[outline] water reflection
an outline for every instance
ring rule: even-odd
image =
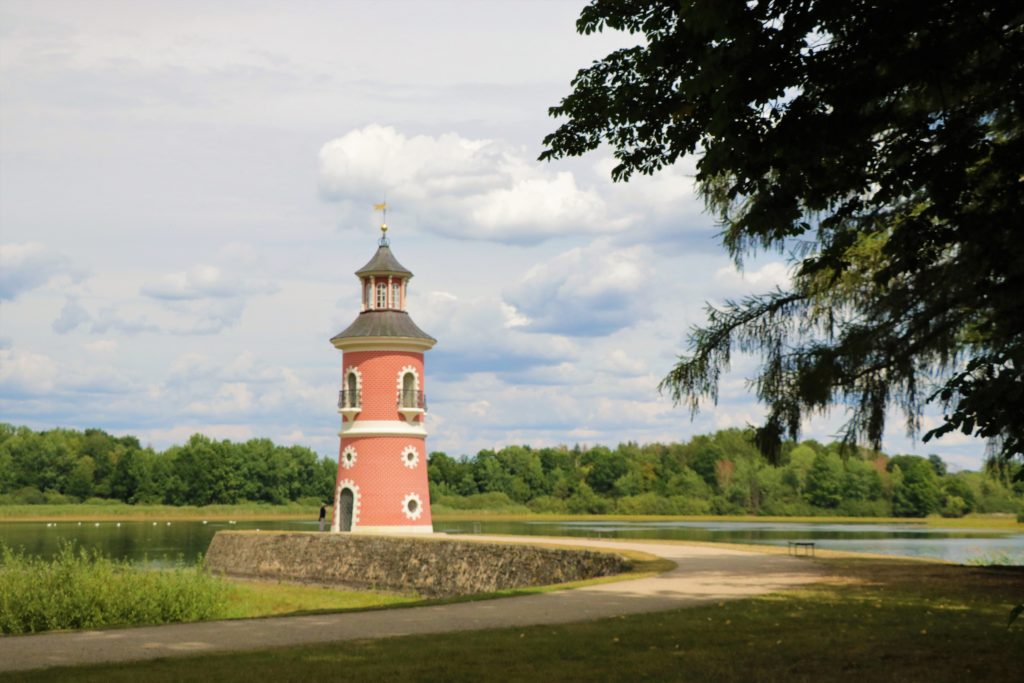
[[[156,566],[167,566],[179,561],[192,565],[205,552],[214,534],[221,529],[277,529],[311,531],[317,527],[317,522],[293,521],[188,522],[147,521],[143,522],[34,522],[0,523],[0,541],[15,549],[22,549],[28,554],[50,557],[57,553],[62,543],[75,542],[78,546],[98,550],[112,557],[147,563]]]
[[[815,541],[820,548],[905,556],[931,557],[957,562],[979,559],[1005,558],[1024,565],[1024,534],[956,529],[946,529],[909,524],[838,524],[816,523],[698,521],[544,521],[439,521],[434,524],[437,531],[461,534],[484,533],[528,535],[688,540],[783,545],[788,541]],[[164,566],[180,560],[191,565],[206,550],[214,534],[220,529],[317,530],[317,521],[159,522],[38,522],[0,523],[0,541],[31,554],[52,557],[63,542],[73,541],[83,547],[94,548],[114,557]]]

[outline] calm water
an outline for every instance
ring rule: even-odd
[[[894,555],[933,557],[955,562],[977,559],[1010,558],[1014,563],[1024,565],[1024,534],[925,527],[921,525],[684,521],[638,522],[580,521],[508,522],[468,522],[440,521],[435,524],[436,531],[466,534],[485,533],[528,535],[690,540],[782,545],[791,540],[813,540],[821,548]],[[0,523],[0,541],[35,555],[51,556],[63,541],[75,541],[83,546],[94,548],[115,557],[166,565],[179,560],[193,564],[219,529],[263,529],[312,531],[317,528],[317,521],[211,522],[143,522],[99,523],[70,521],[48,525],[43,522]]]

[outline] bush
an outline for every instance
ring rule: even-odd
[[[527,507],[533,512],[538,513],[549,513],[564,514],[568,512],[568,508],[564,500],[551,496],[540,496],[531,500],[527,503]]]
[[[200,620],[217,616],[224,607],[228,585],[197,567],[178,566],[168,570],[146,570],[124,561],[117,561],[69,543],[63,545],[55,558],[48,561],[0,546],[0,634],[30,633],[49,630],[94,628],[109,625],[152,624]]]
[[[676,514],[674,507],[669,499],[659,496],[654,493],[650,492],[643,494],[623,497],[616,502],[616,513],[627,515],[669,515]]]
[[[458,510],[496,510],[506,512],[529,512],[528,508],[511,500],[505,492],[489,492],[464,496],[440,496],[435,502],[437,507]]]
[[[823,512],[803,500],[795,501],[770,500],[761,506],[758,514],[768,516],[814,516],[819,515]]]
[[[25,486],[11,493],[12,504],[19,504],[39,505],[47,502],[44,494],[37,488],[33,486]]]
[[[968,509],[968,505],[963,499],[958,496],[951,495],[946,497],[941,512],[941,516],[949,518],[956,518],[963,517],[966,513]]]
[[[884,500],[851,500],[842,502],[836,510],[836,513],[843,516],[858,517],[887,517],[892,516],[891,508],[888,502]]]
[[[710,515],[711,507],[710,501],[701,498],[679,495],[677,496],[670,496],[669,500],[676,515]]]
[[[43,494],[45,504],[54,505],[61,505],[77,503],[80,500],[72,496],[67,496],[57,491],[47,490]]]
[[[116,506],[123,504],[122,501],[115,499],[100,498],[96,497],[91,497],[86,500],[84,504],[91,505]]]

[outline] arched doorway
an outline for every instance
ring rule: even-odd
[[[340,531],[349,533],[352,529],[354,500],[352,489],[344,488],[341,492],[339,500],[339,510],[340,514],[339,527]]]

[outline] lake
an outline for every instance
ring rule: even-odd
[[[916,524],[863,524],[709,521],[546,521],[436,521],[435,530],[457,534],[487,533],[527,535],[688,540],[783,545],[788,541],[815,541],[819,548],[902,556],[936,558],[959,563],[996,558],[1024,566],[1024,534],[993,530],[944,529]],[[316,531],[317,521],[288,521],[190,522],[174,521],[86,522],[63,521],[55,523],[37,522],[0,522],[0,542],[32,554],[51,557],[64,541],[74,541],[84,547],[95,548],[113,557],[165,566],[180,561],[191,565],[205,551],[216,531],[250,529]]]

